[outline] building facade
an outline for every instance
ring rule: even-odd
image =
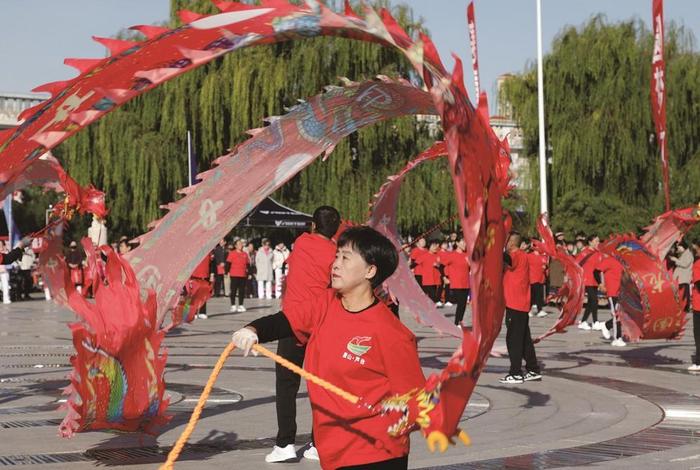
[[[0,93],[0,129],[7,129],[18,125],[18,118],[22,111],[37,105],[46,100],[46,95],[33,93]]]

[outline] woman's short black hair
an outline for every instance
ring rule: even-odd
[[[393,274],[397,267],[398,263],[398,254],[396,249],[390,240],[380,233],[372,228],[367,226],[357,226],[346,229],[340,236],[337,243],[338,248],[349,246],[360,255],[368,265],[374,265],[376,268],[376,274],[371,280],[372,287],[375,288],[382,284],[385,280]]]
[[[328,238],[332,238],[337,232],[341,222],[340,215],[336,208],[329,206],[320,206],[313,213],[312,219],[318,233]]]

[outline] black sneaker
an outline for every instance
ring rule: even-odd
[[[519,375],[513,375],[509,374],[499,380],[500,383],[507,384],[520,384],[524,383],[524,379],[523,376]]]
[[[526,381],[541,381],[542,379],[542,374],[531,371],[529,371],[524,375],[523,380]]]

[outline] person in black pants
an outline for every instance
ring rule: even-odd
[[[277,446],[282,448],[295,443],[297,431],[296,416],[296,406],[295,402],[300,385],[301,379],[299,375],[276,363],[275,369],[276,405],[278,432],[276,438]],[[297,366],[302,367],[306,348],[297,344],[297,339],[292,336],[278,340],[277,354],[289,360]]]
[[[214,250],[213,262],[214,264],[214,297],[221,297],[224,292],[224,278],[226,258],[227,254],[226,249],[226,240],[222,239]]]
[[[282,310],[301,304],[305,305],[326,291],[331,275],[331,267],[336,256],[336,245],[332,239],[340,225],[340,214],[334,207],[322,206],[315,210],[312,219],[312,233],[305,233],[298,237],[287,260],[289,271],[287,275],[285,289],[282,296]],[[277,364],[276,369],[276,403],[278,431],[274,448],[265,458],[267,463],[283,462],[297,458],[295,444],[297,428],[296,419],[296,400],[300,384],[300,376]],[[301,367],[304,361],[306,348],[300,345],[294,336],[279,339],[277,354]],[[305,459],[319,460],[312,435],[310,446],[302,454]]]
[[[504,267],[503,286],[506,309],[505,325],[507,329],[506,343],[510,361],[510,369],[508,375],[499,380],[500,383],[509,384],[518,384],[528,381],[536,381],[542,379],[529,327],[530,291],[528,255],[519,248],[522,238],[517,232],[512,232],[508,239],[504,256]],[[522,374],[522,362],[525,358],[526,374]]]

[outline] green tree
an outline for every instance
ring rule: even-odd
[[[336,84],[338,75],[359,81],[383,74],[394,77],[412,77],[412,67],[399,53],[379,45],[339,38],[325,37],[241,50],[186,74],[134,100],[67,141],[57,151],[70,173],[81,183],[91,182],[106,192],[111,210],[110,225],[115,236],[124,233],[135,234],[144,231],[148,222],[160,216],[159,206],[176,198],[176,190],[187,183],[186,132],[191,131],[201,170],[208,168],[212,160],[247,138],[245,130],[263,125],[263,117],[281,114],[298,99],[319,94],[327,84]],[[387,177],[432,143],[427,131],[413,116],[376,125],[360,131],[339,144],[328,161],[317,161],[274,195],[283,202],[308,211],[323,203],[336,205],[344,216],[355,221],[365,221],[371,198]],[[400,202],[399,222],[403,230],[418,231],[449,217],[455,208],[451,182],[444,161],[419,169],[410,178]],[[172,0],[171,27],[178,24],[175,11],[183,8],[202,13],[214,13],[210,0]],[[407,6],[392,6],[394,16],[413,35],[420,26]]]
[[[659,185],[661,178],[659,151],[655,142],[650,97],[652,36],[639,20],[608,24],[602,16],[595,16],[580,28],[568,27],[562,30],[553,42],[552,51],[544,58],[544,82],[547,143],[551,148],[551,179],[552,213],[557,229],[565,227],[573,231],[592,229],[601,232],[635,230],[640,222],[637,215],[645,215],[646,223],[663,209],[663,194]],[[668,150],[670,158],[672,203],[676,207],[697,203],[700,195],[700,128],[696,125],[700,117],[700,56],[693,50],[693,38],[681,27],[670,25],[666,37]],[[526,155],[531,157],[533,179],[537,178],[538,131],[536,69],[532,64],[521,74],[513,76],[505,82],[501,98],[512,104],[514,115],[524,133]],[[601,211],[580,218],[571,208],[577,197],[600,206]],[[533,181],[535,190],[524,196],[528,201],[532,224],[538,211],[538,183]],[[618,209],[612,213],[605,213],[602,206]]]

